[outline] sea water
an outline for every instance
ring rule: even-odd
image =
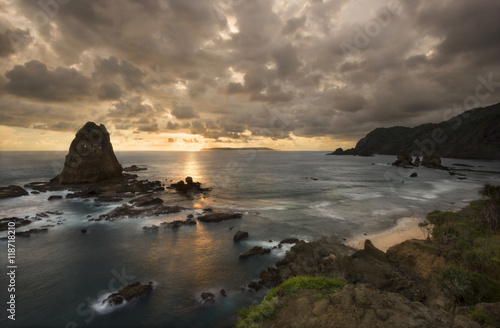
[[[266,291],[253,292],[241,287],[259,278],[259,272],[274,264],[285,255],[287,248],[275,249],[269,255],[241,260],[237,256],[255,245],[270,247],[276,246],[282,238],[293,237],[310,241],[325,238],[336,240],[380,231],[392,227],[399,218],[411,216],[423,218],[433,209],[449,210],[458,209],[479,196],[478,191],[484,183],[500,184],[500,161],[488,161],[443,159],[443,165],[466,164],[472,167],[453,166],[465,170],[466,178],[461,180],[447,172],[423,167],[407,169],[390,166],[395,156],[354,157],[350,156],[327,156],[322,152],[233,151],[204,151],[199,152],[117,152],[118,159],[125,166],[134,164],[147,166],[148,170],[138,172],[139,179],[159,180],[168,185],[190,176],[213,191],[189,199],[167,190],[163,196],[166,204],[178,204],[190,209],[177,214],[115,221],[88,221],[89,217],[96,218],[122,203],[101,204],[80,199],[46,200],[51,195],[64,195],[68,192],[50,192],[0,200],[0,218],[29,216],[48,211],[64,212],[16,229],[22,231],[52,224],[48,232],[16,239],[16,321],[7,318],[8,277],[5,273],[0,276],[1,305],[0,326],[5,327],[230,327],[236,323],[238,308],[260,302]],[[49,180],[61,171],[66,152],[1,152],[0,157],[0,178],[2,186]],[[177,230],[144,231],[141,227],[176,220],[184,220],[188,214],[198,214],[207,207],[244,213],[241,219],[182,227]],[[149,295],[112,309],[102,306],[102,300],[125,285],[134,281],[153,282],[156,289]],[[7,241],[0,241],[0,265],[3,273],[7,265]],[[201,292],[211,292],[217,295],[215,304],[204,304],[201,300]],[[250,238],[236,244],[231,237],[239,230],[250,232]],[[224,288],[229,296],[225,298],[217,293]],[[414,171],[419,177],[409,178]]]

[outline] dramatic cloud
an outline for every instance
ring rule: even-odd
[[[28,0],[6,0],[0,7],[5,14],[0,16],[0,117],[2,125],[69,132],[86,120],[100,121],[130,140],[146,140],[156,135],[168,144],[183,143],[236,142],[268,146],[279,141],[292,146],[304,140],[330,140],[333,149],[340,140],[351,144],[371,130],[379,126],[410,125],[439,121],[449,118],[450,109],[457,113],[475,106],[484,106],[500,101],[500,1],[349,0],[143,0],[32,1]]]

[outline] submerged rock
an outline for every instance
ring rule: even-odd
[[[26,190],[19,186],[13,185],[9,185],[11,186],[4,187],[0,187],[0,199],[6,198],[10,198],[24,196],[29,194]]]
[[[252,256],[256,256],[268,254],[272,251],[268,248],[264,248],[260,246],[254,246],[253,248],[244,253],[239,256],[239,259],[245,259]]]
[[[87,122],[76,134],[70,146],[69,152],[66,157],[63,170],[60,174],[51,180],[51,184],[57,185],[72,184],[103,181],[111,178],[122,177],[123,168],[118,161],[114,153],[109,134],[104,125],[99,126],[92,122]]]
[[[243,239],[248,238],[249,236],[248,232],[241,231],[237,231],[233,238],[234,241],[239,241]]]
[[[112,294],[104,300],[103,299],[102,304],[107,304],[108,306],[119,305],[123,303],[123,301],[129,301],[136,298],[149,293],[153,290],[153,282],[149,282],[148,284],[142,284],[139,282],[135,282],[128,285],[119,291]]]
[[[234,219],[238,219],[242,217],[242,213],[211,213],[209,214],[203,215],[198,217],[198,220],[202,222],[218,222],[226,220]]]
[[[131,172],[147,170],[147,168],[145,167],[140,167],[136,165],[130,165],[132,166],[123,168],[123,171],[127,172]]]

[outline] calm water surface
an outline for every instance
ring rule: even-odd
[[[93,201],[84,202],[80,199],[47,201],[48,196],[67,192],[44,193],[0,201],[0,217],[28,216],[47,211],[63,211],[63,215],[55,215],[18,229],[22,231],[50,224],[49,232],[16,239],[16,321],[7,320],[6,309],[8,279],[4,273],[0,278],[1,304],[0,326],[5,327],[225,327],[234,325],[239,307],[259,302],[265,292],[254,293],[241,291],[240,287],[258,278],[259,272],[283,257],[286,249],[275,250],[267,256],[240,261],[238,255],[255,245],[273,246],[286,237],[314,240],[321,238],[345,238],[355,235],[379,231],[392,226],[397,219],[406,216],[424,217],[432,209],[456,209],[479,197],[477,192],[484,183],[499,183],[500,174],[466,172],[467,180],[459,180],[447,172],[424,168],[401,169],[386,165],[394,160],[394,156],[356,157],[348,156],[325,156],[323,152],[263,152],[210,151],[206,152],[117,152],[118,159],[125,166],[133,164],[146,165],[149,170],[138,172],[141,179],[157,179],[167,183],[175,182],[189,176],[214,189],[204,198],[185,199],[169,191],[163,196],[167,204],[180,204],[191,209],[174,215],[107,222],[89,222],[87,216],[97,217],[120,204],[111,204],[96,207]],[[36,181],[46,181],[59,174],[66,152],[0,152],[0,185],[21,184]],[[182,227],[177,231],[144,232],[142,226],[185,218],[188,214],[197,214],[205,207],[242,211],[243,219],[210,224],[200,223],[194,227]],[[156,287],[149,296],[111,311],[100,306],[102,299],[122,286],[133,281],[154,282]],[[458,163],[473,165],[474,169],[500,172],[500,162],[444,159],[443,165]],[[226,289],[229,298],[220,298],[215,306],[200,305],[200,293],[206,291],[218,292],[222,288]],[[0,266],[3,272],[7,265],[7,246],[4,240],[0,245]],[[249,231],[250,239],[235,244],[232,239],[236,230]],[[418,178],[408,178],[413,171],[418,173]],[[79,231],[84,228],[89,231],[84,236]]]

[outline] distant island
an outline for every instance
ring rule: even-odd
[[[408,127],[398,126],[387,128],[376,128],[357,142],[355,148],[344,150],[340,148],[327,155],[349,155],[368,156],[374,154],[392,155],[407,154],[414,156],[422,156],[422,154],[435,154],[442,157],[466,159],[477,159],[500,160],[500,103],[488,107],[471,109],[440,123],[427,123],[412,128]]]
[[[232,151],[236,150],[237,151],[245,150],[246,151],[275,151],[275,149],[273,149],[265,147],[244,147],[240,148],[222,147],[215,147],[213,148],[202,148],[201,151],[228,151],[226,150]]]

